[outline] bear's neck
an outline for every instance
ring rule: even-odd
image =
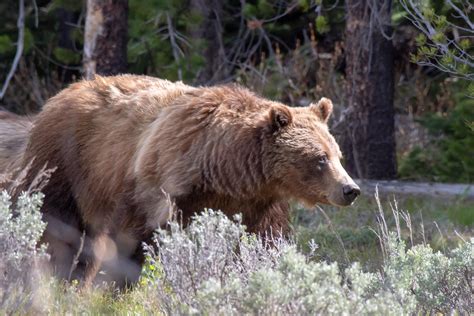
[[[204,156],[195,155],[201,159],[198,163],[198,168],[200,171],[200,180],[198,186],[201,192],[212,192],[218,195],[226,196],[241,200],[271,200],[275,198],[273,193],[269,184],[269,178],[264,171],[262,158],[264,156],[261,139],[256,135],[257,131],[253,129],[243,126],[238,127],[230,126],[220,135],[207,142]]]

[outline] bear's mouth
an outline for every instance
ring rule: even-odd
[[[308,208],[313,208],[319,204],[330,205],[335,205],[329,201],[328,196],[329,195],[318,195],[320,196],[316,196],[309,198],[303,199],[303,204]]]
[[[351,205],[354,204],[355,200],[349,201],[345,199],[342,198],[335,201],[333,201],[327,200],[329,201],[328,204],[335,206],[342,207],[346,207]]]

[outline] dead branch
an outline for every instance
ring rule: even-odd
[[[180,65],[179,64],[179,59],[178,51],[179,47],[177,46],[175,34],[174,29],[170,15],[167,12],[166,17],[167,17],[168,31],[172,48],[173,58],[174,56],[175,61],[178,65],[178,77],[181,82],[182,80],[182,70]]]
[[[83,252],[84,242],[86,237],[86,233],[85,230],[84,230],[80,239],[80,245],[78,250],[73,259],[68,276],[68,281],[72,281],[71,280],[73,273],[77,267],[77,266],[79,262],[79,258],[82,252]]]
[[[450,0],[447,0],[447,2],[459,15],[463,20],[467,23],[471,30],[474,30],[474,23],[470,21],[470,20],[464,12]]]
[[[10,70],[6,78],[0,93],[0,100],[3,99],[9,84],[17,68],[23,51],[24,41],[24,0],[19,0],[19,13],[17,22],[18,32],[17,48],[15,56]]]

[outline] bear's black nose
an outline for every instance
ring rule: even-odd
[[[359,186],[358,186],[355,184],[349,184],[343,186],[343,190],[344,198],[349,202],[353,202],[361,192]]]

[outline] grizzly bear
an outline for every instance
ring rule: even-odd
[[[205,207],[220,210],[229,215],[240,213],[249,232],[279,234],[288,232],[289,200],[294,199],[310,205],[325,203],[344,206],[352,203],[361,191],[340,164],[341,151],[326,125],[333,109],[331,101],[325,98],[305,108],[293,108],[260,97],[240,86],[228,85],[209,87],[195,87],[144,76],[123,75],[110,77],[97,77],[93,80],[75,83],[49,100],[34,121],[22,159],[22,166],[31,165],[25,187],[45,164],[56,169],[44,190],[45,198],[42,210],[48,226],[42,240],[48,243],[57,274],[71,278],[71,266],[75,270],[72,276],[83,279],[85,284],[92,283],[100,269],[106,267],[110,277],[120,284],[137,278],[143,258],[140,243],[149,239],[155,229],[166,224],[170,217],[169,201],[174,202],[185,220]],[[79,248],[83,248],[77,266],[73,261]],[[82,232],[86,237],[80,246]],[[8,123],[1,121],[0,130]]]

